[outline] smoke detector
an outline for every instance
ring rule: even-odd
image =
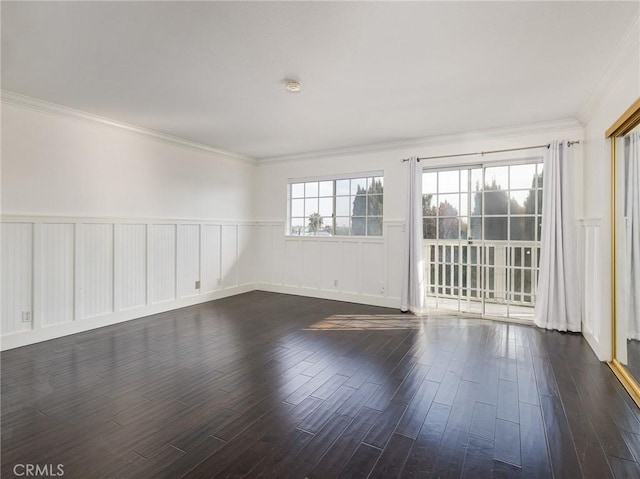
[[[285,87],[287,91],[292,92],[299,92],[301,89],[301,82],[297,80],[289,79],[285,80],[286,87],[285,85]]]

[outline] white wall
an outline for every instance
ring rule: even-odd
[[[584,114],[585,129],[584,216],[591,229],[588,250],[585,256],[585,268],[592,273],[587,278],[589,290],[584,293],[590,302],[587,306],[589,314],[585,319],[584,334],[600,360],[610,360],[612,356],[611,317],[612,292],[611,285],[611,142],[605,139],[605,132],[640,95],[640,33],[637,20],[622,45],[613,58],[601,85],[596,92]]]
[[[582,140],[583,129],[576,121],[562,121],[523,127],[432,139],[428,142],[395,148],[372,147],[369,151],[355,151],[301,159],[283,159],[257,165],[254,205],[258,224],[259,262],[256,272],[257,288],[266,290],[389,306],[399,308],[404,234],[406,165],[400,161],[410,156],[421,157],[514,148],[546,144],[555,139]],[[382,238],[296,237],[285,237],[287,202],[287,183],[289,179],[374,171],[384,171],[384,229]],[[449,166],[541,156],[541,149],[493,155],[423,161],[423,167]],[[578,155],[578,169],[576,206],[579,216],[582,209],[581,155]]]
[[[253,165],[230,157],[174,144],[81,118],[37,111],[3,102],[2,109],[2,215],[16,215],[198,219],[247,220],[251,215],[251,189]]]
[[[35,108],[3,101],[2,116],[2,348],[14,347],[254,289],[251,208],[254,163],[106,124],[65,110]],[[31,313],[31,322],[23,322],[23,313]]]

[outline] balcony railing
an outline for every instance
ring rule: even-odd
[[[425,261],[425,277],[427,296],[433,298],[464,300],[472,302],[481,302],[516,306],[533,307],[535,302],[540,250],[539,244],[535,242],[517,241],[423,240],[423,257]]]

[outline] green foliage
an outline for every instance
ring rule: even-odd
[[[365,188],[358,186],[353,203],[351,231],[351,235],[381,234],[382,225],[381,220],[383,213],[383,186],[381,181],[373,181],[369,187]],[[369,216],[369,230],[367,233],[367,220],[366,216]],[[379,216],[380,219],[374,218],[370,216]]]
[[[318,213],[313,213],[309,216],[308,229],[310,233],[315,233],[319,232],[323,230],[323,225],[324,221],[322,216]]]

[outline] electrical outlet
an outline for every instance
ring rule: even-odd
[[[201,285],[200,287],[200,280],[196,280],[198,281],[195,281],[195,289],[200,289]]]
[[[31,312],[27,311],[26,311],[22,313],[22,321],[23,323],[27,323],[31,322]]]

